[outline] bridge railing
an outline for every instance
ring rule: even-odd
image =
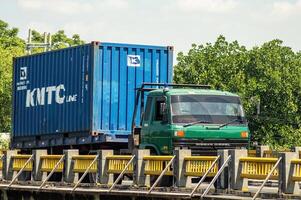
[[[293,159],[292,158],[291,163],[293,166],[294,172],[293,170],[292,180],[295,181],[301,181],[301,159]]]
[[[258,180],[264,183],[268,180],[274,180],[274,182],[280,184],[281,192],[291,194],[295,194],[298,187],[296,185],[301,179],[301,160],[299,157],[299,150],[294,152],[272,152],[274,157],[250,157],[255,153],[245,150],[222,150],[218,151],[218,156],[191,156],[191,152],[189,149],[175,150],[174,156],[151,156],[149,150],[135,150],[132,155],[114,155],[113,150],[101,150],[94,155],[79,155],[78,150],[66,150],[62,155],[47,155],[46,150],[35,150],[33,154],[21,155],[14,151],[7,151],[2,158],[3,164],[3,172],[6,180],[11,181],[10,185],[16,183],[23,172],[32,172],[34,181],[42,181],[40,188],[49,180],[52,174],[58,172],[62,173],[64,182],[75,184],[74,190],[80,185],[85,176],[89,173],[93,173],[95,177],[95,181],[101,184],[110,186],[110,191],[113,190],[122,179],[125,174],[130,174],[132,183],[140,187],[147,186],[151,188],[150,193],[155,189],[163,176],[172,176],[176,186],[179,187],[192,188],[191,179],[195,177],[202,179],[204,177],[213,177],[217,180],[219,188],[220,181],[225,185],[221,188],[227,188],[227,182],[230,176],[230,188],[234,190],[248,191],[248,180]],[[219,175],[218,173],[227,158],[227,163]],[[158,177],[154,183],[149,180],[151,176]],[[268,150],[262,150],[261,155],[268,155],[263,152]],[[8,173],[15,173],[10,177]],[[225,173],[229,168],[229,174]]]
[[[96,157],[98,155],[75,155],[71,157],[74,164],[73,168],[73,172],[76,173],[84,173]],[[97,173],[97,162],[94,162],[88,171],[90,173]]]
[[[112,174],[119,174],[123,171],[130,160],[131,160],[132,156],[130,155],[111,155],[106,157],[108,164],[108,166],[107,173]],[[132,162],[127,168],[124,173],[128,173],[132,174],[134,167]]]
[[[9,187],[17,180],[19,180],[21,174],[22,176],[23,172],[31,172],[30,177],[32,176],[33,166],[33,154],[31,155],[22,155],[16,154],[11,156],[12,161],[12,165],[11,169],[13,177],[12,178],[11,182],[9,183]]]
[[[212,164],[217,158],[217,156],[190,156],[184,158],[185,164],[185,175],[187,176],[191,176],[200,177],[204,175],[210,167]],[[215,176],[218,170],[218,163],[215,163],[213,167],[208,174],[207,177],[211,177]]]
[[[23,171],[27,171],[31,172],[33,169],[33,162],[31,159],[27,164],[27,161],[33,156],[31,155],[20,155],[16,154],[18,155],[13,155],[12,158],[13,161],[12,166],[12,171],[20,171],[23,167]]]
[[[59,162],[63,155],[43,155],[40,157],[41,161],[41,166],[40,171],[45,173],[50,172],[54,169],[55,165]],[[60,162],[56,168],[54,172],[61,172],[62,174],[64,167],[64,162]]]
[[[243,157],[239,159],[239,160],[242,166],[241,176],[242,178],[255,179],[264,180],[271,170],[277,161],[279,159],[275,158],[267,158],[247,157]],[[270,179],[277,180],[278,180],[279,172],[279,171],[277,168],[272,174],[270,178]]]
[[[0,156],[0,178],[3,179],[3,171],[2,173],[3,167],[3,161],[4,155],[1,151]]]
[[[173,157],[174,156],[144,156],[143,159],[145,163],[145,168],[144,173],[147,175],[160,175],[165,168],[169,162]],[[168,166],[164,175],[168,176],[172,176],[173,174],[172,165]]]

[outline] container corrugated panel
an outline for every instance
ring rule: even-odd
[[[90,44],[33,55],[16,58],[14,62],[13,93],[13,141],[19,141],[18,148],[22,148],[20,141],[30,138],[38,138],[42,136],[61,136],[66,133],[83,134],[88,136],[91,132],[109,135],[113,138],[117,135],[125,135],[129,134],[135,101],[135,88],[139,87],[144,82],[172,82],[172,61],[173,51],[172,47],[106,43],[94,42]],[[29,146],[36,146],[38,141]],[[72,143],[79,143],[75,139]],[[139,122],[138,116],[135,121]]]

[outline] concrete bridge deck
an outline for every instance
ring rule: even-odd
[[[39,188],[39,183],[21,182],[10,186],[5,182],[0,183],[0,189],[3,193],[2,196],[10,196],[7,194],[17,192],[20,196],[24,195],[30,196],[30,200],[40,199],[37,195],[39,196],[43,194],[54,194],[61,195],[64,200],[66,196],[70,196],[75,199],[79,199],[78,195],[86,197],[81,199],[90,199],[97,200],[106,198],[107,199],[116,199],[120,198],[125,199],[129,198],[132,199],[200,199],[202,192],[207,186],[207,184],[202,185],[198,191],[191,197],[190,195],[191,189],[182,189],[169,187],[165,188],[161,187],[157,188],[148,195],[148,188],[136,188],[132,186],[124,185],[120,185],[111,191],[109,191],[109,188],[104,186],[92,184],[83,184],[74,191],[72,191],[72,184],[68,185],[55,183],[48,183],[43,188]],[[248,192],[232,191],[228,194],[226,190],[216,190],[212,187],[209,194],[202,199],[250,199],[258,189],[258,186],[250,186]],[[260,197],[263,199],[279,199],[278,191],[277,187],[265,187],[262,191],[263,195]],[[280,199],[301,199],[301,196],[284,196]],[[47,198],[47,200],[52,200],[52,198]],[[0,199],[6,199],[5,197]],[[57,200],[56,196],[54,199]],[[69,197],[65,199],[70,199]]]

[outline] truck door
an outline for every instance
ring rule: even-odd
[[[143,118],[141,133],[141,143],[142,145],[146,145],[150,143],[150,129],[149,131],[151,119],[152,115],[153,103],[153,97],[149,96],[147,99],[146,107],[145,110]]]
[[[166,98],[162,96],[158,97],[154,97],[153,101],[152,110],[151,121],[149,125],[149,143],[152,144],[157,147],[157,150],[159,150],[159,153],[168,154],[170,150],[171,146],[171,136],[169,130],[169,124],[164,118],[164,110],[166,110]]]

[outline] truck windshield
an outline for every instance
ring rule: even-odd
[[[226,123],[233,120],[233,124],[245,123],[245,117],[244,113],[239,97],[233,96],[209,95],[171,95],[171,101],[172,119],[173,123],[189,123],[197,121],[202,121],[207,122],[211,124],[221,124]],[[239,120],[234,120],[235,119],[241,119]]]

